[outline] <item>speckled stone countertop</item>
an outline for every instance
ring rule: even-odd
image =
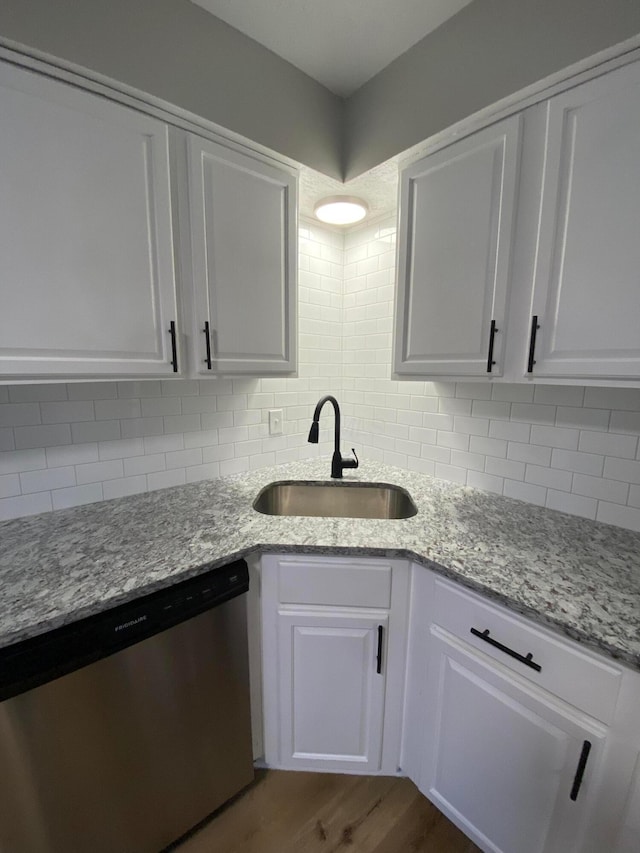
[[[96,613],[255,551],[325,552],[410,558],[640,670],[640,534],[374,463],[364,463],[344,480],[395,483],[409,490],[418,508],[417,516],[401,521],[269,516],[253,511],[252,502],[261,487],[275,480],[329,480],[329,459],[287,464],[227,478],[208,481],[0,523],[0,647]]]

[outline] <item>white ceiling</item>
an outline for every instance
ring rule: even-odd
[[[467,5],[472,0],[190,0],[268,48],[340,96],[347,97],[392,61]]]

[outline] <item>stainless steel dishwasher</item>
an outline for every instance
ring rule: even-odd
[[[246,624],[247,565],[243,560],[87,619],[0,650],[0,794],[0,853],[157,853],[193,827],[253,779]]]

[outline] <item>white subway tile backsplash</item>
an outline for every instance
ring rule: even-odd
[[[485,463],[485,469],[486,473],[513,480],[524,480],[526,467],[525,463],[496,457],[488,456]]]
[[[102,487],[102,483],[92,483],[87,485],[83,485],[55,490],[51,494],[53,509],[63,509],[99,501],[104,499]]]
[[[582,406],[584,395],[584,388],[580,386],[537,385],[536,384],[534,394],[534,402],[537,404],[542,404],[566,406]]]
[[[31,402],[62,401],[67,399],[67,385],[54,383],[50,384],[34,384],[10,386],[5,389],[5,395],[0,394],[0,402],[24,403]]]
[[[618,481],[588,475],[578,474],[574,474],[572,490],[575,493],[600,500],[623,504],[626,503],[629,490],[628,484]]]
[[[551,466],[568,471],[593,475],[598,477],[602,475],[604,463],[604,457],[600,455],[589,454],[578,451],[572,451],[560,449],[552,449]]]
[[[605,477],[630,483],[640,484],[640,461],[623,460],[619,458],[611,457],[606,457],[604,464],[604,469],[603,476]]]
[[[506,457],[507,449],[507,441],[505,440],[474,435],[470,437],[469,451],[499,457]]]
[[[122,438],[130,438],[154,436],[162,435],[164,432],[164,421],[162,417],[150,417],[142,418],[126,419],[119,422],[107,422],[110,423],[119,423],[121,432]]]
[[[112,441],[104,441],[98,443],[98,451],[99,459],[105,461],[116,459],[120,459],[132,456],[138,456],[144,454],[145,450],[143,439],[139,438],[133,439],[120,439]]]
[[[143,474],[139,475],[110,480],[103,483],[103,493],[104,499],[109,499],[122,497],[128,495],[135,494],[147,491],[147,477]]]
[[[0,427],[13,427],[41,424],[40,405],[35,402],[33,403],[14,403],[0,404]]]
[[[165,453],[157,453],[136,457],[131,457],[124,460],[124,475],[128,477],[142,474],[146,474],[166,469]]]
[[[628,506],[623,506],[618,504],[599,501],[596,519],[599,521],[624,527],[636,531],[640,531],[640,509]]]
[[[43,424],[71,423],[73,422],[94,421],[94,405],[93,401],[64,401],[62,402],[41,402],[40,407]]]
[[[6,451],[15,449],[14,433],[12,428],[0,428],[0,451]]]
[[[24,471],[38,470],[46,467],[45,449],[34,449],[30,450],[0,452],[0,474],[20,473]]]
[[[529,423],[518,422],[490,421],[489,430],[489,437],[524,443],[528,443],[530,439],[531,427]]]
[[[69,424],[54,424],[56,425],[26,426],[14,431],[16,449],[43,448],[72,443],[72,436],[71,429]]]
[[[619,410],[640,411],[640,389],[615,388],[595,387],[585,387],[584,406],[598,408],[614,410]]]
[[[481,418],[471,417],[455,416],[453,420],[453,429],[458,432],[465,433],[472,435],[488,436],[489,426],[489,420]]]
[[[528,424],[554,424],[556,416],[556,407],[552,406],[539,404],[513,403],[511,409],[511,419],[514,421],[525,422]]]
[[[543,426],[535,424],[531,426],[531,432],[530,439],[532,444],[545,445],[556,448],[574,450],[578,449],[579,431],[575,429],[560,427]]]
[[[181,468],[198,465],[202,463],[202,449],[198,447],[189,449],[175,451],[166,453],[166,465],[167,469]]]
[[[21,492],[24,494],[36,492],[42,492],[54,489],[67,487],[76,485],[76,478],[75,469],[72,465],[67,467],[53,468],[21,473],[20,480]]]
[[[10,474],[0,475],[0,498],[4,498],[21,494],[21,482],[20,477],[26,475]]]
[[[71,424],[71,436],[74,444],[80,444],[114,440],[121,438],[120,422],[116,420],[110,421],[88,422]],[[130,437],[125,435],[123,430],[122,437]]]
[[[507,450],[507,459],[544,466],[550,465],[552,452],[551,448],[534,445],[515,442],[509,442]]]
[[[504,483],[503,478],[486,473],[473,470],[469,470],[467,476],[467,485],[472,487],[499,494],[502,494]]]
[[[342,234],[305,222],[301,225],[299,289],[300,353],[298,377],[252,377],[38,384],[0,387],[0,517],[4,518],[190,482],[291,460],[331,454],[333,436],[329,417],[318,446],[308,445],[306,437],[314,405],[324,393],[334,393],[342,405],[344,441],[364,459],[378,460],[563,511],[633,527],[640,524],[640,390],[475,381],[390,380],[395,254],[395,224],[393,218]],[[268,409],[283,407],[284,435],[268,435]],[[80,481],[101,476],[98,482]]]
[[[558,406],[556,418],[556,425],[584,429],[608,430],[610,415],[609,410],[592,409],[572,407]]]
[[[110,399],[104,400],[95,400],[95,417],[96,421],[107,421],[119,419],[140,418],[141,414],[141,401],[138,399],[118,399],[114,400]]]
[[[77,483],[80,485],[99,482],[123,477],[124,473],[123,463],[122,459],[110,459],[112,460],[76,465],[75,467]],[[61,469],[50,469],[53,471]]]
[[[171,470],[148,473],[147,478],[148,490],[154,490],[182,485],[186,483],[186,470],[183,468],[176,468]]]
[[[436,462],[434,475],[436,478],[458,483],[462,484],[466,484],[467,473],[467,469],[440,462]]]
[[[640,432],[640,412],[612,411],[610,421],[609,427],[612,432],[625,433],[631,433],[637,436]]]
[[[168,415],[178,415],[182,414],[181,401],[181,397],[159,397],[140,400],[141,410],[142,417],[154,417]],[[214,398],[202,398],[205,399],[216,399]],[[200,398],[192,398],[197,400]],[[126,418],[126,415],[121,416]]]
[[[51,493],[47,491],[24,495],[14,496],[6,498],[0,500],[0,521],[50,511],[52,507]]]
[[[504,482],[503,493],[505,496],[515,498],[523,501],[541,506],[545,505],[547,492],[546,488],[533,484],[505,479]]]
[[[553,489],[548,489],[547,493],[546,504],[547,508],[587,518],[595,519],[597,510],[598,502],[594,499],[573,494],[563,491],[557,491]]]
[[[572,482],[573,476],[571,472],[551,468],[547,467],[527,464],[525,474],[525,481],[537,485],[564,491],[571,491]]]
[[[104,399],[115,399],[118,395],[118,390],[117,383],[111,382],[79,382],[66,385],[52,386],[66,389],[67,393],[68,399],[72,401],[79,400],[85,400],[92,401]]]
[[[578,449],[584,452],[630,459],[634,459],[638,443],[638,437],[631,435],[625,435],[610,433],[590,431],[581,431],[579,439]]]

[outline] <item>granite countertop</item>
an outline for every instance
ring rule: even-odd
[[[252,509],[253,500],[260,489],[274,480],[330,480],[328,458],[284,465],[235,476],[167,489],[0,523],[0,647],[31,637],[161,588],[254,551],[359,554],[409,558],[486,595],[589,646],[640,669],[640,534],[383,465],[365,462],[344,480],[394,483],[409,490],[419,510],[415,517],[403,520],[375,520],[265,516]]]

